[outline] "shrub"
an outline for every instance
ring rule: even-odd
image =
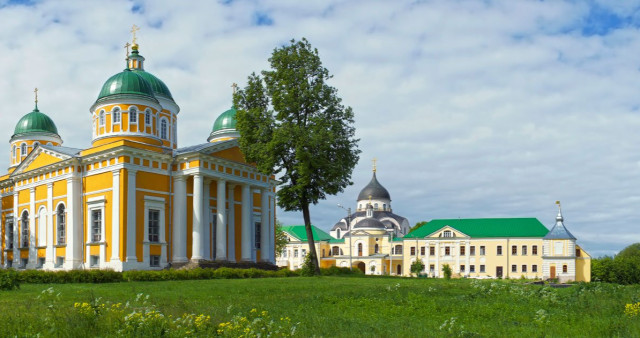
[[[303,265],[301,269],[300,270],[300,276],[313,276],[315,275],[314,266],[311,260],[311,255],[309,252],[305,257]]]
[[[411,264],[410,269],[411,272],[417,275],[424,270],[425,266],[423,262],[420,260],[416,260]]]
[[[444,274],[444,278],[448,280],[451,279],[452,274],[452,270],[449,264],[444,264],[442,268],[442,270]]]
[[[16,271],[12,269],[9,269],[5,270],[0,270],[0,290],[9,290],[18,289],[20,283],[17,275],[18,275]]]
[[[107,269],[105,270],[81,270],[59,271],[31,270],[25,270],[17,273],[17,278],[24,283],[38,283],[47,284],[54,283],[58,284],[67,283],[105,283],[118,282],[122,281],[122,273]]]

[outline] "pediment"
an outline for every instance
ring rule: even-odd
[[[450,226],[445,226],[441,228],[426,236],[426,238],[471,238],[468,235]],[[451,236],[447,236],[447,231],[450,232]]]
[[[68,155],[48,148],[46,149],[42,147],[38,146],[20,163],[14,172],[12,172],[11,176],[15,176],[24,173],[59,162],[72,158]]]

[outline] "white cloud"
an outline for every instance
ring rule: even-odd
[[[138,37],[148,70],[166,82],[180,106],[179,141],[182,146],[205,142],[215,117],[230,106],[232,81],[242,85],[249,73],[267,68],[271,50],[293,38],[307,37],[320,54],[344,103],[355,110],[357,133],[363,153],[352,178],[356,184],[312,209],[313,223],[326,229],[344,214],[335,203],[354,204],[359,190],[370,180],[370,158],[379,158],[379,179],[392,194],[394,210],[414,222],[436,218],[463,217],[536,217],[550,227],[556,217],[553,202],[560,198],[565,206],[566,224],[591,254],[612,253],[638,240],[636,228],[640,161],[635,150],[639,140],[640,38],[635,25],[638,5],[600,3],[607,11],[626,18],[626,23],[599,35],[582,35],[591,9],[590,4],[567,2],[386,1],[239,2],[223,3],[158,1],[97,3],[82,1],[42,1],[33,6],[10,5],[0,8],[0,53],[4,56],[0,68],[0,133],[7,142],[18,119],[32,109],[32,87],[40,87],[40,109],[54,119],[67,147],[90,146],[90,116],[88,110],[105,80],[125,67],[123,43],[129,39],[129,27],[134,23],[142,27]],[[302,223],[300,215],[280,212],[283,223]],[[256,26],[257,12],[274,22],[269,26]],[[8,167],[8,141],[5,156],[0,158],[0,167]]]

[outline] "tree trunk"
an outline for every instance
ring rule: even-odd
[[[311,225],[309,207],[309,203],[305,203],[302,205],[303,217],[308,241],[310,258],[314,269],[314,273],[317,275],[321,274],[318,261],[318,258],[315,247],[315,242],[313,236]]]

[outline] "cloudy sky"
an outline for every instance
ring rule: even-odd
[[[54,119],[65,146],[83,148],[90,147],[91,106],[105,80],[125,67],[123,44],[130,40],[130,25],[140,25],[138,40],[146,69],[167,83],[181,109],[179,117],[179,146],[206,142],[213,120],[231,105],[231,83],[245,84],[249,73],[266,69],[272,49],[304,36],[318,49],[325,67],[334,75],[331,84],[336,87],[345,104],[353,107],[362,158],[353,173],[354,185],[312,208],[312,223],[326,230],[345,214],[336,203],[354,207],[359,190],[371,179],[371,159],[378,158],[378,179],[391,192],[393,211],[408,218],[411,223],[440,218],[535,217],[551,228],[557,211],[554,202],[561,199],[567,226],[593,256],[613,254],[629,244],[640,241],[640,151],[640,4],[636,1],[294,1],[108,1],[0,1],[0,137],[7,141],[0,168],[9,167],[9,140],[18,119],[33,109],[33,87],[39,87],[39,109]],[[280,212],[279,217],[284,224],[302,224],[300,214]]]

